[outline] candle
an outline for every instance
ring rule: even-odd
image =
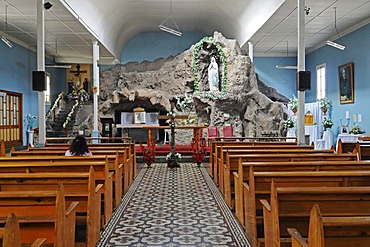
[[[354,122],[357,122],[357,115],[355,113],[353,117]]]
[[[349,119],[349,111],[346,111],[346,118]]]

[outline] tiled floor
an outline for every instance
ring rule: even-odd
[[[198,168],[195,164],[183,163],[180,168],[167,168],[166,164],[155,164],[150,168],[143,168],[111,220],[104,232],[98,246],[219,246],[250,246],[247,241],[242,230],[225,203],[218,189],[214,184],[204,167]]]

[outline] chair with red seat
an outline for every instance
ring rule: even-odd
[[[210,144],[210,140],[214,140],[217,136],[218,138],[218,128],[215,126],[211,126],[213,127],[208,127],[208,145]]]
[[[223,137],[234,137],[233,131],[233,127],[231,126],[224,126],[223,129]]]

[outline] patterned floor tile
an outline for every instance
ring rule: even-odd
[[[204,247],[213,246],[249,246],[242,229],[228,208],[217,188],[204,167],[199,168],[195,165],[186,163],[179,168],[170,169],[164,164],[153,164],[151,168],[143,168],[123,199],[120,207],[116,210],[112,219],[102,233],[102,237],[97,246],[154,246],[169,247],[194,246]]]

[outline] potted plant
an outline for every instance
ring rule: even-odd
[[[354,125],[350,130],[349,133],[352,134],[361,134],[365,132],[357,125]]]
[[[320,104],[320,108],[322,111],[325,116],[326,114],[326,112],[332,107],[332,103],[329,98],[324,97],[324,98],[319,99]]]
[[[294,127],[295,125],[295,121],[291,118],[290,118],[286,120],[284,124],[285,129],[289,130],[290,129]]]
[[[293,98],[290,99],[289,104],[291,105],[291,109],[294,114],[295,115],[298,109],[298,100],[293,94]]]
[[[326,118],[325,116],[323,123],[322,122],[324,129],[325,132],[328,128],[330,129],[333,125],[333,123],[331,119],[330,118]]]

